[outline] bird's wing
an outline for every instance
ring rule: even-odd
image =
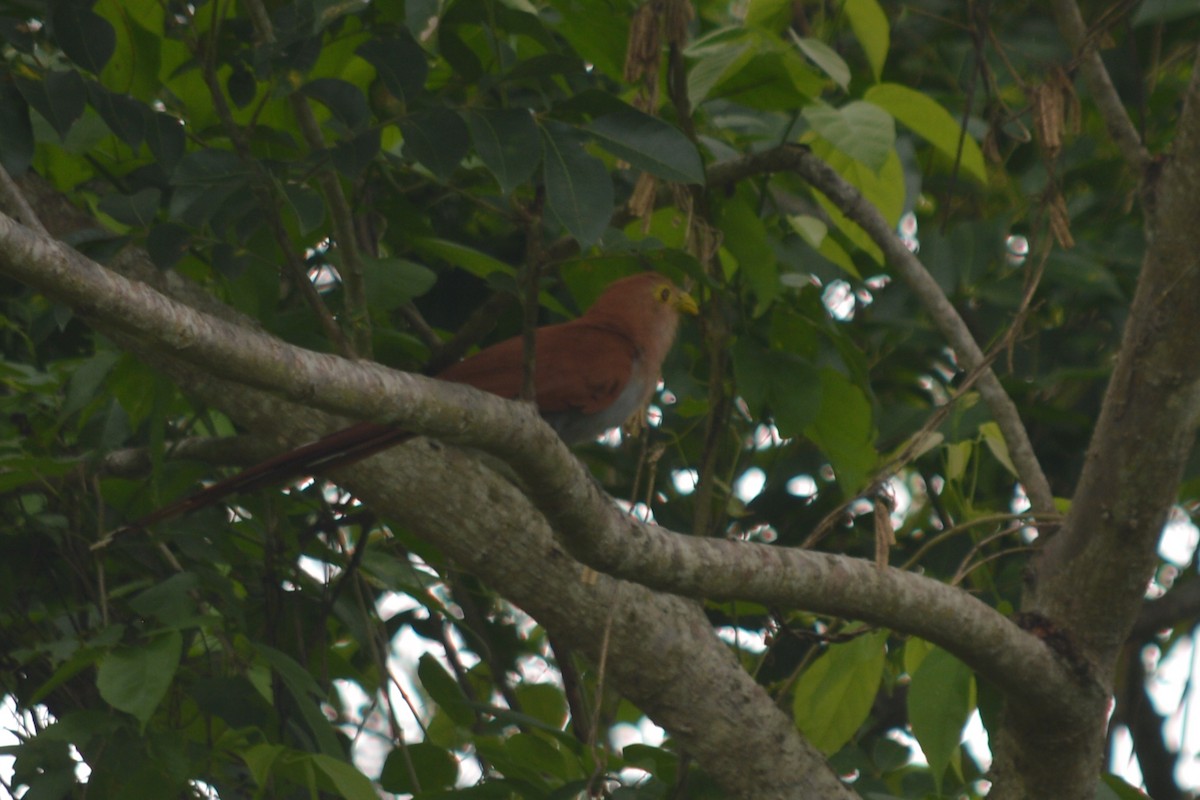
[[[627,337],[610,328],[591,324],[583,319],[542,328],[536,332],[535,381],[538,407],[544,413],[575,411],[585,414],[595,414],[608,408],[624,390],[630,379],[640,348]],[[438,378],[468,385],[507,398],[519,397],[523,376],[523,343],[518,336],[488,348],[442,372]]]

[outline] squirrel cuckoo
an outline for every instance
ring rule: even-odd
[[[589,440],[643,412],[655,391],[663,362],[675,338],[680,313],[697,314],[696,300],[659,273],[641,273],[613,282],[580,318],[535,329],[535,401],[542,416],[569,446]],[[399,444],[414,435],[407,430],[372,422],[361,422],[309,444],[276,456],[140,518],[132,527],[143,527],[206,506],[228,495],[302,474],[348,464]],[[436,378],[468,385],[512,400],[519,396],[524,378],[523,339],[519,335],[489,347],[443,370]]]

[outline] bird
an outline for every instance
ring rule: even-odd
[[[534,402],[542,416],[568,446],[585,442],[643,415],[659,381],[662,365],[674,342],[681,314],[696,315],[699,309],[694,297],[658,272],[642,272],[614,281],[578,319],[537,328],[534,332]],[[225,497],[304,474],[328,470],[367,458],[413,437],[413,433],[397,426],[363,421],[259,463],[199,491],[148,513],[127,527],[142,528],[210,505]],[[509,399],[519,398],[525,378],[524,338],[519,335],[485,348],[433,376],[438,379],[466,385]]]

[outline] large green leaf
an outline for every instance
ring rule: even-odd
[[[158,91],[164,41],[160,35],[165,25],[165,6],[157,0],[98,0],[93,7],[94,11],[110,23],[115,33],[114,52],[100,73],[100,80],[109,89],[143,98],[151,96]]]
[[[832,463],[839,485],[847,496],[852,496],[863,488],[877,465],[878,457],[873,445],[874,437],[873,417],[870,403],[860,388],[839,372],[826,368],[820,371],[821,398],[819,415],[806,432],[809,438],[817,444]]]
[[[474,715],[469,702],[461,687],[432,654],[426,653],[419,659],[418,674],[422,686],[434,702],[459,726],[470,726],[474,720]]]
[[[704,184],[703,164],[694,144],[677,128],[657,118],[631,108],[625,111],[604,115],[592,121],[586,128],[602,147],[636,167],[664,179],[683,183]]]
[[[423,50],[407,30],[401,29],[395,36],[384,39],[373,39],[360,45],[355,52],[375,67],[378,75],[390,92],[402,101],[411,102],[422,89],[428,73],[428,60]]]
[[[147,128],[153,116],[150,107],[126,95],[109,91],[96,81],[87,81],[87,91],[89,104],[98,112],[110,130],[132,148],[137,148],[145,140]]]
[[[849,20],[855,35],[864,51],[876,82],[880,80],[890,45],[890,28],[887,17],[876,0],[846,0],[843,6],[843,12]]]
[[[840,87],[845,91],[848,87],[851,75],[849,67],[838,53],[819,39],[797,37],[795,41],[796,45],[805,56],[816,65]]]
[[[183,636],[177,631],[167,631],[142,644],[118,647],[106,655],[99,663],[96,685],[102,698],[115,708],[133,715],[144,727],[161,702],[171,684],[180,660]]]
[[[974,707],[973,674],[961,661],[940,648],[934,647],[921,661],[912,678],[907,697],[908,714],[913,733],[920,744],[936,783],[940,786],[945,771],[961,742],[963,729]]]
[[[245,167],[236,155],[228,150],[211,149],[190,153],[181,159],[172,175],[172,183],[175,187],[170,203],[169,211],[171,218],[198,227],[209,221],[211,217],[224,209],[228,200],[237,193],[245,191],[247,176]]]
[[[428,792],[448,789],[454,786],[459,774],[458,760],[451,751],[428,742],[417,742],[407,745],[402,743],[388,754],[379,779],[381,787],[388,792],[396,794],[413,793],[419,787],[422,792]]]
[[[532,115],[527,110],[513,109],[494,110],[490,109],[474,109],[469,112],[466,118],[475,150],[498,182],[504,194],[510,194],[515,188],[533,175],[542,159],[542,146],[537,126]]]
[[[742,278],[754,292],[758,301],[756,310],[761,312],[778,296],[782,288],[776,256],[771,246],[767,228],[751,204],[749,193],[743,193],[720,204],[717,225],[723,236],[724,245],[736,260],[737,270]]]
[[[878,173],[884,167],[894,146],[895,138],[894,120],[888,114],[875,105],[860,101],[852,101],[839,109],[823,103],[815,103],[803,109],[803,115],[813,129],[840,151]]]
[[[34,138],[29,113],[29,105],[12,82],[2,82],[0,86],[0,163],[10,175],[19,176],[25,172],[32,160],[34,151]]]
[[[983,156],[978,144],[942,106],[926,95],[909,87],[893,83],[883,83],[870,88],[863,99],[880,107],[930,144],[952,163],[957,161],[964,173],[980,183],[987,183],[987,176]]]
[[[543,170],[546,193],[546,205],[555,218],[579,241],[581,248],[585,249],[595,242],[607,228],[613,211],[614,192],[611,178],[602,161],[586,152],[577,131],[560,123],[549,121],[542,125],[544,148]]]
[[[436,281],[436,273],[423,265],[405,259],[391,258],[378,259],[364,258],[363,269],[371,305],[382,310],[392,310],[417,297],[424,294],[431,289]]]
[[[111,23],[93,11],[90,3],[76,2],[58,2],[53,4],[53,10],[50,17],[54,37],[65,54],[78,65],[93,73],[99,73],[112,56],[116,47],[116,35]]]
[[[412,241],[413,248],[427,257],[439,258],[480,278],[486,278],[494,273],[511,277],[516,275],[516,268],[488,254],[460,243],[442,239],[430,238],[417,238]]]
[[[877,631],[862,635],[847,643],[834,644],[805,670],[796,686],[793,701],[793,711],[796,724],[817,748],[828,754],[837,752],[850,740],[866,720],[879,689],[886,657],[887,631]]]
[[[466,126],[459,115],[447,109],[434,109],[413,114],[400,121],[399,125],[404,137],[404,153],[427,168],[441,180],[446,181],[458,167],[468,152],[470,141]]]
[[[298,710],[313,738],[317,750],[328,755],[341,756],[342,748],[334,728],[322,711],[320,703],[324,698],[324,692],[310,673],[288,654],[265,644],[257,643],[255,649],[263,664],[269,666],[273,674],[278,676],[294,701],[293,707]]]
[[[706,99],[726,98],[753,108],[793,111],[821,94],[825,83],[796,49],[772,34],[758,29],[737,27],[717,30],[696,40],[685,52],[695,62],[688,75],[689,97],[697,104]]]
[[[326,107],[337,121],[341,123],[348,131],[359,132],[367,123],[370,116],[366,97],[361,89],[348,81],[334,78],[318,78],[306,84],[300,89],[301,93],[316,100]]]
[[[812,142],[812,150],[822,157],[849,182],[855,186],[879,211],[893,225],[898,222],[903,211],[905,196],[905,186],[903,170],[899,158],[894,149],[890,150],[883,167],[876,172],[859,161],[833,148],[831,144],[823,140]],[[822,209],[840,232],[865,255],[878,264],[883,265],[883,254],[879,247],[864,230],[848,218],[831,202],[817,191],[815,196]]]
[[[61,139],[65,139],[73,124],[78,120],[85,110],[87,95],[85,83],[78,73],[73,71],[51,71],[35,78],[18,75],[14,76],[14,83],[29,105],[41,115],[54,129]]]

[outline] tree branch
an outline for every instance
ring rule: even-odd
[[[613,685],[703,762],[730,797],[751,800],[805,800],[812,797],[851,800],[856,796],[831,773],[822,756],[797,733],[793,722],[752,679],[715,635],[700,604],[590,572],[564,552],[545,520],[518,489],[466,451],[446,447],[433,440],[419,439],[338,471],[335,478],[382,515],[437,545],[455,564],[471,572],[531,615],[562,643],[598,662],[604,630],[611,618],[610,650],[623,656],[608,661],[607,674]],[[138,353],[200,399],[223,410],[247,428],[297,444],[336,429],[342,422],[234,381],[221,380],[143,345]]]
[[[968,371],[980,371],[979,390],[1004,436],[1012,460],[1034,510],[1046,515],[1055,511],[1053,495],[1016,407],[987,362],[986,357],[960,315],[918,258],[904,245],[880,213],[857,189],[804,147],[783,146],[712,166],[708,172],[709,185],[722,185],[735,182],[749,175],[780,171],[795,172],[820,191],[850,219],[861,227],[882,250],[887,261],[915,295]]]
[[[231,327],[106,270],[57,242],[45,240],[0,215],[0,269],[78,308],[82,315],[217,376],[276,393],[301,404],[388,423],[483,449],[507,461],[531,488],[533,500],[551,523],[590,563],[663,589],[705,597],[736,597],[854,616],[920,635],[946,647],[1009,692],[1070,717],[1068,697],[1080,688],[1043,644],[961,590],[895,570],[878,570],[865,561],[765,546],[685,537],[638,524],[619,512],[533,408],[457,385],[303,350],[254,331]]]
[[[1112,139],[1120,150],[1125,161],[1140,178],[1151,160],[1138,132],[1127,112],[1122,101],[1100,56],[1095,37],[1089,35],[1076,0],[1052,0],[1051,5],[1058,28],[1078,61],[1085,80]]]

